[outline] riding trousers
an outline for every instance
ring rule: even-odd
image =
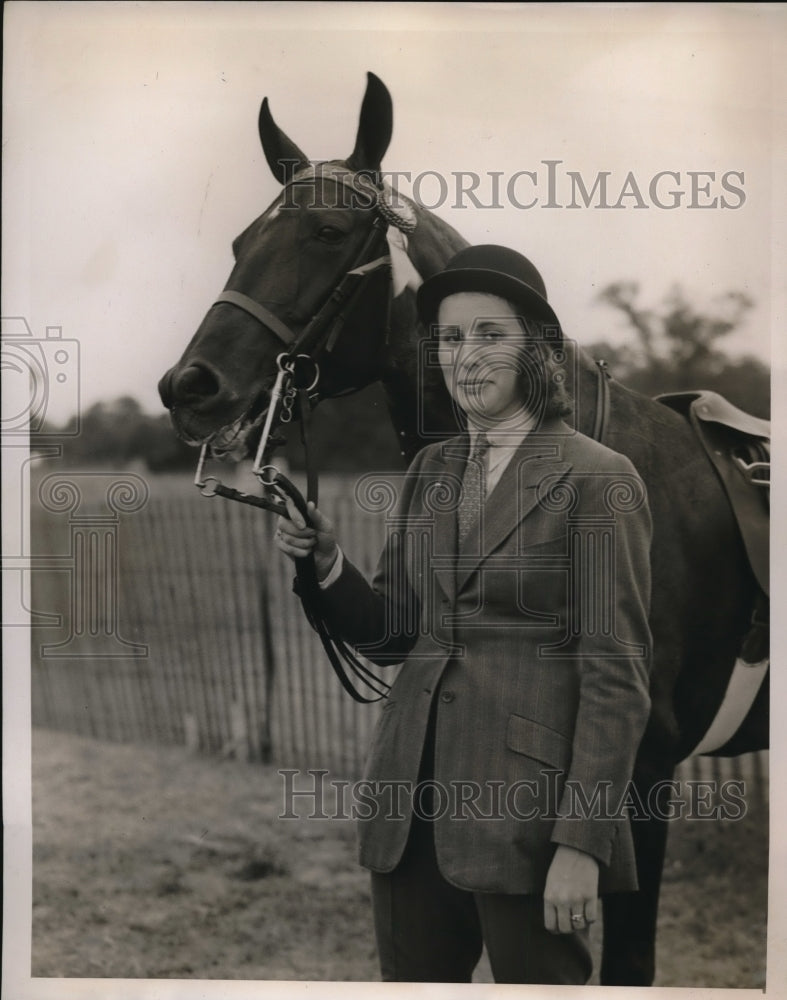
[[[455,887],[440,874],[435,853],[432,823],[421,816],[430,814],[431,804],[426,804],[419,815],[414,813],[405,853],[396,868],[389,874],[372,873],[372,896],[376,937],[383,981],[416,982],[470,982],[485,943],[496,983],[583,985],[590,979],[592,964],[587,929],[567,934],[553,934],[545,929],[542,896],[472,892]],[[418,781],[426,781],[432,774],[434,731],[431,718]]]

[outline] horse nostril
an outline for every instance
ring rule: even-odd
[[[172,406],[172,381],[173,371],[169,370],[160,380],[158,384],[158,390],[161,401],[164,407],[168,409]]]
[[[185,368],[172,380],[176,399],[181,403],[206,399],[217,395],[221,389],[217,376],[208,368],[200,364],[192,364]]]

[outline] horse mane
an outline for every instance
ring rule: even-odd
[[[407,199],[416,214],[417,226],[413,234],[409,239],[408,254],[413,264],[423,279],[430,277],[441,269],[455,254],[470,244],[449,224],[418,204]]]
[[[385,371],[382,381],[388,398],[390,416],[399,437],[403,455],[409,460],[436,433],[443,437],[451,436],[464,425],[446,388],[442,372],[435,367],[426,366],[419,370],[422,353],[418,343],[429,335],[418,316],[415,290],[409,285],[391,301]],[[468,243],[454,228],[428,210],[407,199],[416,215],[417,226],[407,241],[407,255],[423,281],[443,269],[446,263]],[[428,417],[430,426],[426,429],[419,425],[419,412]]]

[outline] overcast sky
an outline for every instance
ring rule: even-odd
[[[643,304],[654,305],[678,282],[699,306],[711,307],[714,296],[736,289],[756,302],[743,331],[727,348],[768,357],[771,326],[773,87],[770,45],[774,22],[762,11],[733,5],[653,5],[635,10],[593,5],[13,3],[5,9],[3,316],[24,316],[39,337],[52,325],[80,344],[81,404],[131,393],[153,412],[159,406],[155,385],[163,371],[176,361],[231,270],[230,240],[278,194],[260,149],[255,119],[263,96],[268,95],[276,120],[312,159],[344,157],[352,150],[366,70],[379,74],[393,93],[394,138],[383,166],[413,178],[430,170],[446,179],[447,196],[435,210],[472,242],[499,242],[520,249],[539,266],[568,335],[585,342],[626,335],[617,315],[593,300],[604,284],[625,278],[642,284]],[[558,161],[554,202],[571,203],[570,171],[590,189],[599,171],[607,171],[607,201],[622,208],[549,208],[547,160]],[[491,172],[498,172],[501,208],[455,207],[457,171],[478,173],[477,196],[485,206],[493,199]],[[48,416],[59,420],[70,415],[73,393],[53,393]],[[421,200],[430,205],[442,199],[433,173],[420,182]],[[674,189],[683,192],[678,208],[660,208],[655,204],[650,182],[657,180],[655,199],[670,205]]]

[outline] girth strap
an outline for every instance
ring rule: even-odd
[[[603,444],[609,419],[610,401],[609,382],[611,375],[609,371],[608,364],[605,360],[595,360],[597,368],[596,377],[597,377],[596,408],[593,428],[591,432],[591,438]]]

